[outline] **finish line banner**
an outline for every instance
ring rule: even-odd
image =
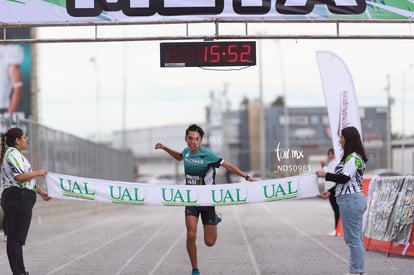
[[[304,198],[319,196],[319,191],[316,173],[311,173],[298,176],[234,184],[202,185],[157,185],[138,183],[113,181],[79,177],[48,172],[46,176],[46,182],[49,195],[53,198],[58,199],[84,201],[92,201],[119,204],[144,205],[185,206],[206,206],[231,205],[253,203],[257,203]]]

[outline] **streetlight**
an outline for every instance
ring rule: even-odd
[[[276,40],[277,45],[278,49],[279,60],[281,79],[283,96],[284,100],[284,106],[283,104],[284,110],[285,123],[284,126],[284,145],[286,149],[288,149],[290,144],[289,143],[289,116],[287,102],[287,93],[285,79],[283,61],[283,57],[279,40]],[[288,165],[288,160],[289,159],[285,158],[285,165]],[[285,176],[288,176],[288,171],[285,171]]]
[[[90,58],[90,61],[93,65],[95,71],[96,77],[96,123],[96,133],[95,140],[98,141],[100,137],[100,79],[99,68],[96,56]]]
[[[392,169],[393,167],[393,165],[391,159],[392,150],[391,141],[391,108],[392,100],[390,96],[390,75],[387,75],[387,87],[386,85],[385,90],[387,93],[387,126],[386,124],[387,130],[387,167]]]
[[[404,159],[405,155],[404,153],[405,149],[405,107],[406,79],[406,74],[412,69],[414,65],[412,64],[410,64],[403,73],[403,81],[402,86],[403,84],[402,95],[402,143],[401,147],[402,165],[402,173],[405,174],[405,163]]]
[[[221,125],[223,140],[222,146],[223,144],[223,149],[222,153],[225,160],[231,161],[229,153],[230,152],[229,147],[230,146],[229,139],[229,134],[228,130],[229,124],[229,102],[227,97],[228,87],[228,83],[224,83],[224,88],[222,94],[222,100],[224,100],[224,109],[220,110],[223,115],[222,116],[222,127]]]
[[[262,59],[262,54],[263,56],[262,47],[262,42],[263,41],[259,40],[259,94],[260,114],[260,118],[259,116],[260,123],[259,128],[260,126],[260,173],[262,178],[266,178],[266,157],[265,153],[266,143],[265,145],[266,139],[265,116],[264,104],[263,99],[263,82]]]
[[[127,148],[127,143],[126,124],[126,119],[127,115],[126,114],[127,94],[127,47],[126,42],[123,42],[122,46],[123,58],[123,72],[122,103],[122,149],[126,150]]]

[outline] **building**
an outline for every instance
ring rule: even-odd
[[[319,169],[321,160],[326,160],[327,151],[332,145],[328,116],[326,107],[296,107],[288,108],[288,120],[285,116],[284,106],[273,106],[265,109],[264,115],[266,132],[265,143],[265,165],[266,177],[294,175]],[[245,171],[261,171],[260,154],[261,150],[260,141],[260,109],[258,103],[247,104],[245,109],[238,111],[211,112],[207,124],[199,123],[206,131],[205,144],[225,159],[238,166]],[[161,142],[179,151],[185,147],[184,135],[188,124],[151,128],[131,130],[126,132],[128,148],[134,153],[139,173],[144,175],[164,173],[177,175],[177,180],[183,173],[183,168],[181,164],[173,160],[165,152],[153,149],[156,142]],[[386,167],[387,152],[387,129],[386,125],[387,107],[365,107],[360,109],[360,114],[364,143],[369,160],[367,164],[368,170],[382,167]],[[122,132],[115,132],[114,139],[114,148],[120,148],[122,144]],[[288,125],[284,124],[289,121]]]

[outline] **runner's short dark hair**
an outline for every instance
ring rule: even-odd
[[[203,138],[204,134],[204,131],[199,125],[195,124],[191,124],[186,130],[186,137],[188,134],[188,132],[193,131],[197,132],[199,133],[201,138]]]

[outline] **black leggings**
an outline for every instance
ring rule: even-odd
[[[3,219],[2,224],[4,235],[5,236],[7,236],[6,223],[6,221],[4,211],[3,212]]]
[[[32,217],[32,210],[36,200],[36,193],[30,190],[16,187],[13,187],[4,189],[2,196],[1,205],[5,214],[6,221],[7,241],[7,253],[10,266],[13,274],[26,274],[23,257],[23,245],[25,244]]]
[[[339,207],[336,201],[335,193],[331,193],[330,197],[329,195],[329,200],[332,208],[334,212],[335,225],[335,229],[337,229],[337,227],[340,217],[339,211]]]

